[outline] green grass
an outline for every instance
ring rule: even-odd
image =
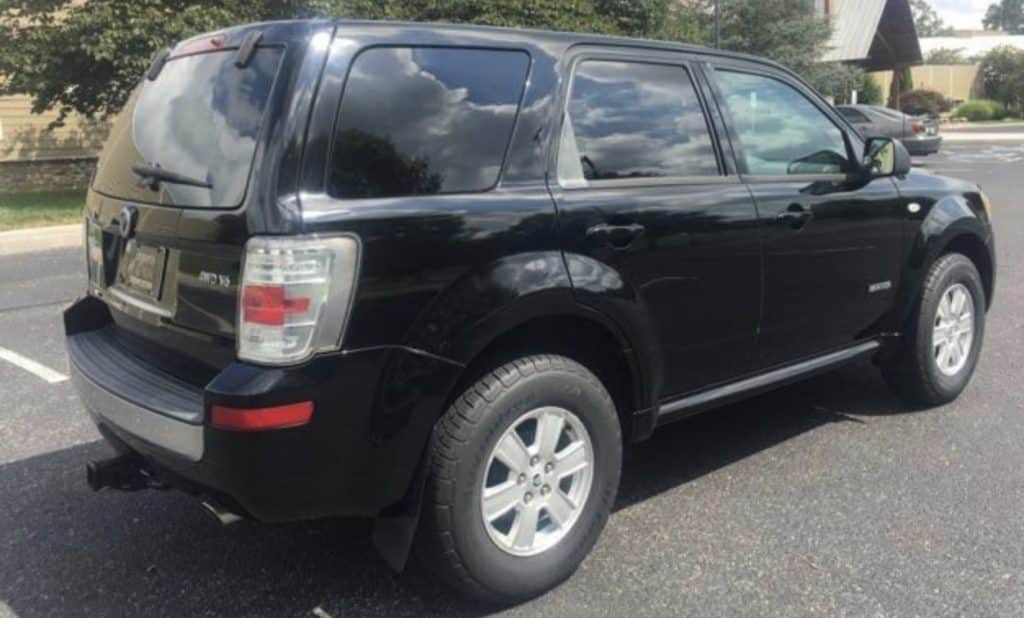
[[[80,222],[85,198],[85,190],[60,190],[53,191],[0,193],[0,230],[64,224]]]

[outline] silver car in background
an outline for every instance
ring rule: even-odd
[[[910,154],[916,156],[923,156],[937,153],[940,149],[943,139],[939,134],[939,125],[935,119],[924,117],[914,117],[901,112],[880,106],[866,105],[843,105],[836,108],[865,138],[887,137],[899,139],[906,147]]]

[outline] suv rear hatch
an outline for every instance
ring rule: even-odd
[[[285,107],[289,89],[280,83],[295,78],[294,60],[309,37],[315,23],[261,25],[193,38],[158,56],[115,123],[103,151],[87,201],[87,228],[90,293],[104,300],[111,309],[119,337],[145,357],[192,374],[195,360],[215,372],[233,359],[238,286],[245,242],[255,233],[294,233],[280,213],[268,217],[268,209],[277,209],[278,198],[263,198],[259,160],[282,123],[273,122],[274,111]]]

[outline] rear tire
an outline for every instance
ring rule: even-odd
[[[543,355],[520,358],[491,371],[465,390],[437,424],[432,439],[432,458],[425,504],[417,540],[416,553],[425,567],[463,595],[491,603],[515,603],[537,596],[568,578],[591,550],[609,516],[619,483],[621,460],[621,430],[613,401],[597,377],[583,366],[562,356]]]
[[[919,303],[906,332],[903,348],[898,358],[883,367],[883,375],[892,390],[912,403],[931,406],[944,404],[957,398],[969,382],[974,372],[981,350],[985,324],[986,300],[981,277],[972,261],[962,254],[952,253],[940,257],[932,266],[925,280]]]

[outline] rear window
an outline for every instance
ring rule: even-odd
[[[862,113],[851,108],[839,107],[837,109],[841,115],[851,122],[868,122],[867,117]]]
[[[144,80],[114,127],[100,163],[94,187],[99,192],[125,199],[186,207],[237,207],[243,201],[266,106],[281,60],[282,50],[278,48],[260,48],[245,68],[235,66],[236,49],[173,58],[166,63],[156,80]],[[131,170],[134,164],[157,166],[170,172],[209,184],[211,188],[192,186],[163,181],[155,191],[139,186],[139,177]]]
[[[875,112],[888,117],[895,120],[902,120],[905,115],[901,112],[878,106],[873,106],[872,108]]]
[[[367,49],[352,64],[341,101],[329,165],[327,187],[329,195],[344,198],[388,197],[485,191],[496,185],[511,135],[529,67],[529,57],[525,52],[481,49],[392,47]]]

